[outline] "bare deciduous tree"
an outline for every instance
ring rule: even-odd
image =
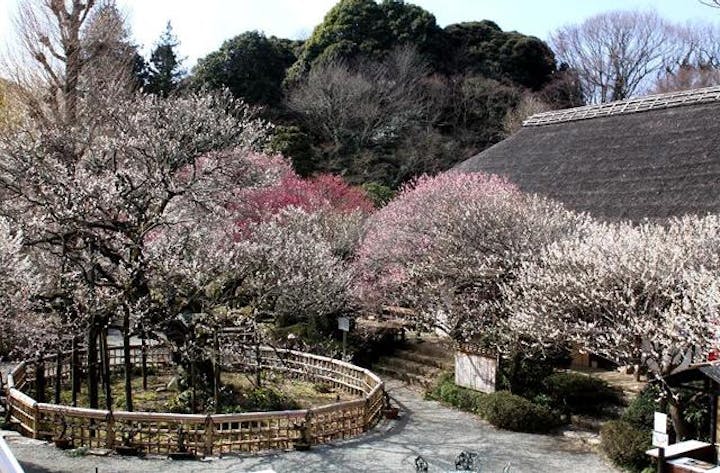
[[[668,63],[663,71],[659,74],[653,92],[662,93],[717,85],[720,84],[720,45],[716,40],[720,35],[720,30],[715,24],[694,22],[683,25],[679,25],[674,28],[676,38],[677,48],[674,60]]]
[[[123,17],[113,1],[75,0],[71,2],[59,0],[21,0],[14,22],[19,44],[5,56],[3,65],[17,89],[17,95],[32,115],[49,123],[70,124],[76,122],[83,96],[92,96],[95,91],[105,99],[127,89],[134,59]]]
[[[427,65],[413,48],[401,48],[391,53],[387,60],[381,63],[366,61],[353,66],[342,61],[333,61],[313,67],[306,80],[294,87],[289,94],[288,104],[291,109],[303,116],[309,128],[337,146],[353,146],[362,147],[373,144],[381,144],[395,141],[408,126],[423,120],[428,111],[429,101],[425,98],[422,83],[428,72]]]
[[[672,26],[653,12],[614,11],[593,16],[581,24],[562,27],[551,35],[550,41],[559,61],[567,63],[578,73],[588,103],[601,103],[624,99],[649,88],[648,81],[652,79],[671,62],[676,52],[676,43]]]

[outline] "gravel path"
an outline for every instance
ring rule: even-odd
[[[577,441],[558,436],[534,435],[500,431],[472,415],[447,408],[435,402],[423,400],[420,394],[395,381],[389,381],[388,386],[389,392],[401,409],[401,419],[394,421],[384,421],[370,433],[361,438],[315,448],[308,452],[294,452],[272,453],[255,456],[234,456],[198,462],[175,462],[161,458],[135,458],[91,456],[75,457],[56,449],[47,443],[23,438],[14,433],[6,439],[27,473],[71,473],[79,472],[97,473],[198,472],[260,472],[264,470],[273,470],[278,473],[302,472],[315,473],[332,471],[365,473],[378,472],[414,472],[414,459],[421,454],[430,464],[429,473],[453,470],[455,458],[460,451],[469,450],[480,454],[484,473],[499,473],[508,461],[512,462],[512,473],[531,473],[563,471],[589,473],[617,472],[605,460]]]

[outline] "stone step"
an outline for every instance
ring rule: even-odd
[[[398,350],[391,356],[394,358],[405,360],[426,366],[430,366],[442,369],[443,370],[451,370],[454,366],[454,353],[448,351],[441,356],[423,354],[409,349],[401,349],[403,350]]]
[[[412,385],[415,385],[427,389],[431,388],[434,384],[435,378],[428,378],[424,376],[413,373],[404,372],[403,370],[380,364],[373,365],[373,371],[381,377],[387,377],[400,380]]]
[[[423,376],[428,376],[433,377],[438,375],[443,370],[436,366],[420,363],[403,358],[391,357],[385,357],[380,359],[377,363],[386,367],[394,369],[401,372],[411,373]]]
[[[451,342],[448,339],[435,337],[426,337],[419,340],[409,341],[406,347],[404,347],[403,351],[411,351],[423,355],[439,358],[446,358],[454,353]]]

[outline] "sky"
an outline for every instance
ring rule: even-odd
[[[295,39],[306,38],[337,0],[116,0],[128,18],[136,42],[143,47],[145,54],[151,49],[170,20],[180,43],[179,53],[186,58],[185,66],[191,68],[199,58],[219,48],[223,41],[248,30],[257,30],[269,35]],[[699,0],[409,0],[434,14],[440,26],[463,21],[492,20],[505,30],[514,30],[546,39],[551,31],[566,24],[578,23],[595,14],[612,9],[655,9],[663,16],[677,22],[701,20],[720,23],[720,9],[713,9],[701,4]],[[8,45],[12,36],[12,25],[10,19],[15,13],[17,0],[0,0],[0,43]]]

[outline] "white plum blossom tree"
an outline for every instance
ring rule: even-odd
[[[708,351],[717,347],[720,315],[720,217],[714,215],[700,218],[690,216],[673,220],[665,225],[648,223],[637,226],[626,223],[595,223],[585,235],[556,242],[546,247],[535,260],[525,261],[514,282],[504,287],[509,312],[513,314],[508,323],[508,331],[537,335],[525,339],[541,345],[561,341],[573,342],[586,351],[598,354],[622,365],[634,364],[645,367],[660,378],[691,362],[704,361]],[[671,413],[681,438],[683,424],[677,397],[670,396]]]

